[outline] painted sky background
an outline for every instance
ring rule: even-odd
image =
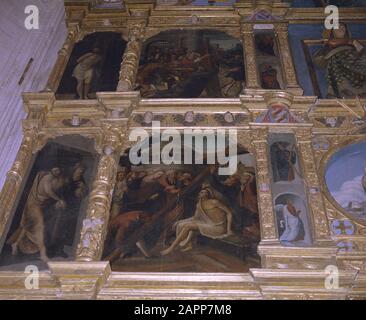
[[[326,183],[330,192],[334,192],[339,190],[342,185],[345,181],[349,181],[353,179],[358,176],[363,175],[366,164],[366,140],[364,142],[353,144],[344,148],[334,155],[329,162],[327,166],[326,171],[325,177]]]

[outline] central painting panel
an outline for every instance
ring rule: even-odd
[[[253,156],[238,145],[239,153],[237,171],[231,175],[221,175],[218,165],[207,163],[205,155],[202,164],[170,164],[131,165],[127,153],[121,158],[113,197],[107,236],[103,259],[111,262],[113,271],[134,272],[248,272],[250,267],[260,267],[260,259],[257,253],[257,248],[260,236],[256,181]]]
[[[241,42],[223,32],[211,30],[173,30],[160,33],[145,42],[139,68],[136,90],[140,90],[143,98],[209,98],[238,97],[243,89],[245,76],[243,50]]]

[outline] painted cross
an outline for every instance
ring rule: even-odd
[[[333,233],[336,235],[341,235],[345,234],[348,235],[352,235],[354,232],[354,226],[350,220],[340,220],[336,219],[338,220],[334,220],[332,224]]]

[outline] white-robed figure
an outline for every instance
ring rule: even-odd
[[[299,215],[301,212],[301,210],[297,210],[292,203],[288,201],[286,206],[281,204],[275,206],[276,213],[278,214],[282,213],[284,224],[284,230],[280,237],[280,241],[285,242],[292,242],[304,240],[305,236],[305,232],[303,223]]]
[[[220,239],[228,237],[232,234],[232,211],[216,197],[214,192],[210,187],[206,186],[200,192],[198,196],[198,201],[195,212],[193,217],[179,221],[175,224],[176,230],[176,238],[170,247],[162,251],[160,255],[166,255],[170,253],[179,245],[183,251],[185,251],[192,249],[192,240],[194,235],[198,233],[213,239]]]
[[[77,86],[76,90],[78,95],[80,99],[88,99],[88,97],[90,90],[91,83],[93,79],[95,72],[96,65],[102,60],[101,50],[98,48],[94,48],[92,51],[81,56],[77,61],[77,65],[73,71],[73,75],[77,80]]]

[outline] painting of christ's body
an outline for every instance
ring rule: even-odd
[[[206,268],[226,270],[244,270],[249,266],[242,260],[246,256],[256,257],[256,245],[260,238],[257,198],[254,168],[240,165],[237,172],[230,176],[219,176],[217,165],[173,165],[169,166],[155,165],[127,166],[121,165],[120,172],[124,182],[118,180],[117,185],[122,183],[126,186],[122,197],[118,202],[120,208],[118,215],[114,212],[109,224],[103,259],[110,261],[115,270],[129,271],[133,261],[139,261],[137,269],[151,271],[156,269],[173,271],[182,268],[182,263],[187,266],[187,270],[202,270]],[[197,261],[213,254],[223,263],[220,268],[216,263],[204,266]],[[251,159],[251,155],[246,152],[246,157]]]

